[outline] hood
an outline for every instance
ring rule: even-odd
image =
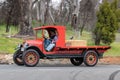
[[[40,40],[26,40],[25,42],[29,44],[29,45],[36,46],[42,45],[42,41]]]

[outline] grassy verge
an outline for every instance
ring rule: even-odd
[[[15,49],[14,51],[15,47],[19,44],[17,43],[21,43],[23,41],[21,39],[13,38],[8,38],[9,35],[13,35],[17,33],[17,31],[14,26],[11,26],[10,32],[8,33],[5,32],[5,27],[4,29],[5,25],[0,25],[0,53],[14,53]]]
[[[105,56],[120,56],[120,42],[114,42],[110,45],[111,47],[111,49],[106,52],[105,51]]]

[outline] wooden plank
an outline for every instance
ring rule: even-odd
[[[87,46],[87,41],[85,40],[66,40],[65,43],[66,41],[66,46],[72,46],[70,47],[75,46],[77,46],[75,47],[80,46]]]

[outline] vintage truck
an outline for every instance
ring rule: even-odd
[[[109,49],[110,49],[110,46],[91,46],[83,45],[79,45],[79,43],[83,43],[81,41],[77,40],[68,40],[68,43],[66,39],[65,41],[65,36],[66,30],[64,26],[44,26],[35,28],[34,29],[36,33],[36,39],[32,40],[27,40],[22,43],[23,44],[18,45],[17,49],[13,56],[14,63],[18,65],[25,65],[31,67],[33,67],[37,65],[39,61],[39,59],[50,59],[65,58],[69,58],[72,64],[76,66],[78,66],[82,64],[84,62],[85,65],[88,66],[94,66],[98,63],[98,59],[103,57],[103,53]],[[44,42],[46,35],[49,37],[50,33],[51,30],[56,32],[56,33],[58,37],[57,42],[56,40],[55,47],[50,51],[46,51],[44,47]],[[76,45],[72,45],[72,42],[76,42],[78,44]]]

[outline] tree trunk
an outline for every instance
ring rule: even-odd
[[[9,32],[11,20],[13,9],[12,10],[13,6],[13,5],[12,3],[10,7],[9,5],[10,9],[9,11],[8,9],[6,20],[6,32]]]
[[[40,19],[42,24],[46,23],[44,22],[45,20],[44,21],[45,17],[44,15],[46,10],[45,0],[41,0],[40,3]]]
[[[100,32],[95,32],[94,36],[95,36],[94,40],[95,38],[95,45],[100,45],[101,39],[101,34],[98,33]]]
[[[85,28],[89,29],[88,28],[88,25],[93,24],[92,21],[93,23],[94,17],[93,16],[95,15],[94,11],[95,13],[94,9],[94,5],[92,1],[93,0],[82,0],[80,4],[80,30],[81,28],[80,32],[81,36],[84,29]],[[91,27],[91,26],[90,25],[90,27]]]
[[[40,21],[40,0],[37,4],[37,20]]]
[[[44,24],[48,23],[47,22],[49,11],[49,6],[50,0],[47,0],[46,6],[46,10],[44,15],[45,19],[44,20]]]
[[[11,20],[7,19],[6,28],[6,33],[8,33],[10,28],[10,21]]]
[[[100,45],[100,39],[95,39],[95,45]]]
[[[18,34],[21,35],[33,35],[33,32],[31,24],[32,25],[31,23],[32,21],[31,14],[31,8],[32,4],[31,0],[19,0],[20,8],[20,20],[19,27],[20,25],[20,30]]]
[[[49,10],[49,14],[53,24],[55,24],[55,21],[53,16],[51,12],[51,10]]]
[[[80,31],[79,27],[79,23],[80,15],[78,14],[80,14],[79,10],[80,6],[80,2],[81,1],[77,0],[73,2],[74,8],[74,10],[72,14],[72,18],[71,22],[72,20],[71,25],[72,26],[74,30],[75,38],[79,39],[80,37],[80,33],[79,29]]]

